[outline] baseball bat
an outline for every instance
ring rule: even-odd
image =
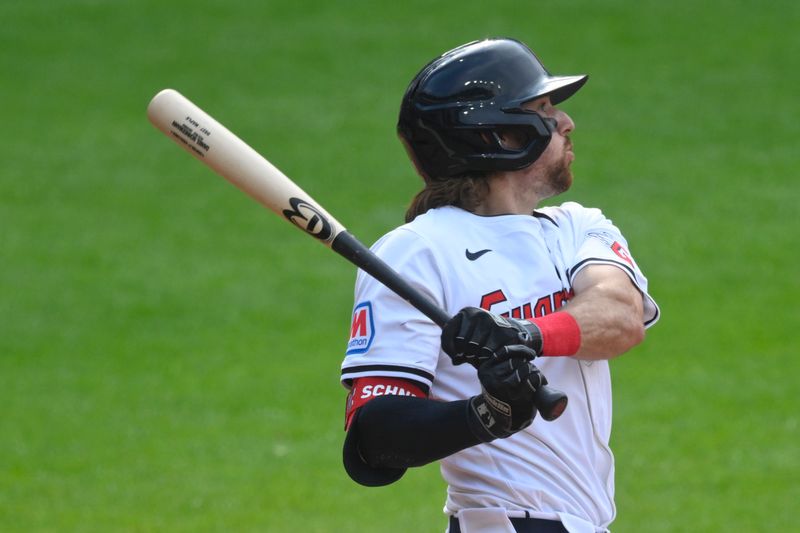
[[[173,89],[164,89],[154,96],[147,108],[147,114],[151,123],[193,156],[274,213],[284,218],[375,278],[441,327],[450,319],[449,315],[442,309],[409,283],[348,231],[345,227],[289,178],[241,139],[181,94]],[[547,420],[557,419],[566,407],[568,397],[563,393],[546,386],[537,391],[536,404],[541,416]]]

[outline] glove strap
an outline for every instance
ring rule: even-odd
[[[509,437],[511,433],[501,429],[500,421],[497,419],[496,412],[490,405],[489,401],[498,402],[502,404],[510,411],[510,406],[486,393],[471,398],[468,403],[468,421],[471,431],[484,443],[500,438]],[[487,396],[492,399],[487,401]]]

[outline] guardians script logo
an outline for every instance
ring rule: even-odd
[[[485,310],[499,314],[500,316],[518,319],[528,319],[541,317],[557,311],[566,304],[566,302],[574,296],[574,291],[565,289],[541,297],[536,300],[512,308],[508,311],[498,313],[498,309],[493,309],[494,306],[502,304],[508,301],[508,299],[502,288],[483,295],[481,298],[480,307]]]

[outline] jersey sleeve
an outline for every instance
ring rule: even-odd
[[[559,208],[560,216],[556,218],[559,224],[563,224],[569,240],[568,250],[564,250],[567,269],[567,276],[571,285],[576,275],[587,266],[601,264],[616,266],[624,271],[643,295],[644,313],[644,326],[649,327],[657,322],[660,312],[658,305],[648,292],[648,282],[629,250],[627,241],[620,231],[599,209],[587,208],[573,202],[567,202]]]
[[[349,389],[353,379],[376,376],[406,379],[420,383],[426,391],[432,384],[439,355],[441,330],[437,325],[410,304],[360,269],[357,274],[355,288],[355,300],[345,356],[341,369],[341,381]],[[440,306],[443,299],[442,281],[432,251],[423,238],[402,226],[386,235],[371,248],[375,253],[401,274],[403,278]]]

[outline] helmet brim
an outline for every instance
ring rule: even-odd
[[[550,96],[552,105],[557,105],[569,98],[574,94],[585,84],[588,79],[588,75],[575,75],[573,76],[549,76],[545,78],[538,83],[527,92],[529,96],[520,99],[505,107],[519,106],[525,103],[546,96]]]

